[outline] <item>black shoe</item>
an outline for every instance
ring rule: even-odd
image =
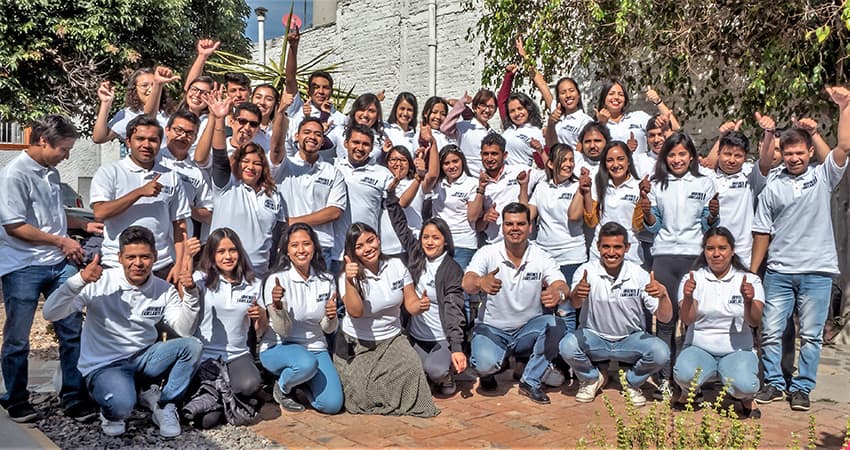
[[[809,396],[807,393],[800,391],[795,391],[790,393],[790,405],[792,410],[799,411],[810,411],[810,401]]]
[[[479,389],[486,392],[493,392],[497,391],[498,387],[497,381],[493,375],[489,375],[487,376],[483,376],[479,378]]]
[[[752,409],[751,409],[744,407],[742,409],[742,416],[743,418],[754,419],[760,419],[761,417],[761,413],[760,409],[756,407]]]
[[[781,400],[785,398],[785,393],[778,388],[769,384],[765,384],[755,396],[755,402],[761,404],[767,404],[777,400]]]
[[[27,401],[7,407],[6,409],[11,420],[17,423],[26,423],[34,421],[40,417],[38,413],[28,401]]]
[[[549,404],[550,400],[548,396],[542,389],[533,387],[522,380],[519,384],[519,394],[528,397],[533,401],[539,404]]]
[[[88,402],[80,402],[64,409],[64,415],[78,422],[82,423],[90,421],[97,417],[99,411],[97,407]]]
[[[290,412],[301,412],[305,410],[305,407],[289,395],[285,394],[280,387],[278,383],[274,383],[273,395],[274,399],[280,406],[282,408]]]

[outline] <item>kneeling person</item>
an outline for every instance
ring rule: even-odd
[[[661,284],[637,265],[623,259],[629,248],[628,231],[618,223],[610,222],[600,228],[598,243],[600,258],[583,264],[575,272],[570,299],[575,308],[581,308],[580,325],[574,334],[569,334],[562,339],[559,345],[560,354],[573,370],[581,383],[575,400],[579,402],[591,402],[605,383],[605,376],[593,365],[593,361],[613,360],[635,365],[626,372],[627,385],[624,390],[635,406],[643,406],[646,401],[640,390],[641,385],[653,374],[670,361],[669,349],[660,339],[646,332],[644,308],[655,314],[657,319],[663,322],[669,321],[672,315],[672,306],[666,290]]]
[[[174,437],[181,433],[175,403],[184,393],[200,361],[202,343],[191,335],[195,329],[200,303],[196,287],[189,277],[181,277],[184,292],[182,300],[175,286],[151,274],[156,257],[156,245],[152,232],[144,227],[130,226],[120,235],[118,259],[122,267],[104,270],[99,265],[99,256],[49,296],[42,312],[46,320],[55,321],[85,309],[86,317],[82,330],[81,349],[78,367],[85,378],[91,395],[101,408],[102,429],[106,435],[121,435],[125,430],[125,419],[130,416],[137,399],[136,390],[136,377],[149,379],[168,374],[159,399],[153,405],[153,421],[159,425],[161,436]],[[157,340],[156,324],[162,320],[182,337],[162,342]]]

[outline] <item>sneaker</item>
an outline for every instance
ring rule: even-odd
[[[139,404],[145,407],[149,411],[153,412],[156,408],[159,402],[159,398],[162,392],[157,385],[153,384],[148,388],[149,389],[139,392]]]
[[[64,409],[64,415],[78,422],[82,423],[87,422],[95,418],[98,414],[98,408],[89,402],[83,402],[75,403],[69,407]]]
[[[646,399],[641,390],[633,387],[627,384],[623,391],[623,395],[628,395],[631,400],[632,404],[637,407],[643,407],[646,403]]]
[[[810,411],[810,402],[809,395],[802,391],[795,391],[790,393],[790,405],[792,410],[799,411]]]
[[[487,376],[481,376],[479,379],[479,390],[490,393],[497,391],[498,387],[498,382],[492,374]]]
[[[455,394],[457,390],[457,387],[453,378],[454,377],[449,377],[449,379],[437,385],[439,391],[441,395],[446,396],[451,396]]]
[[[173,403],[169,403],[161,407],[156,406],[154,410],[153,409],[152,419],[155,424],[159,426],[160,434],[163,437],[169,438],[178,436],[181,432],[181,429],[176,407]]]
[[[25,401],[5,408],[11,420],[17,423],[27,423],[36,420],[39,416],[38,412],[33,407],[29,401]]]
[[[666,401],[673,397],[673,391],[670,383],[668,379],[663,379],[657,387],[653,394],[653,400],[659,400]]]
[[[287,411],[292,412],[300,412],[306,409],[303,405],[295,400],[292,396],[287,394],[283,392],[279,384],[276,382],[274,383],[273,394],[274,400],[278,403],[281,408]]]
[[[767,404],[777,400],[781,400],[785,398],[785,393],[778,388],[770,384],[766,384],[758,392],[755,397],[755,401],[760,404]]]
[[[124,433],[126,429],[125,420],[113,421],[109,420],[104,417],[102,413],[100,415],[101,424],[101,428],[104,434],[111,436],[118,436]]]
[[[596,380],[580,381],[579,388],[575,398],[576,402],[587,403],[592,402],[599,391],[602,389],[604,381],[604,377],[600,371]]]

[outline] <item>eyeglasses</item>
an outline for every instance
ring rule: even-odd
[[[258,121],[254,121],[243,118],[240,117],[235,119],[238,124],[242,126],[248,125],[252,128],[258,128],[260,124],[260,122]]]
[[[388,162],[392,164],[393,163],[399,164],[400,163],[406,163],[407,161],[407,159],[403,158],[390,158],[389,157]]]
[[[139,87],[143,90],[148,90],[153,87],[154,83],[150,82],[144,82],[146,83],[141,83],[136,85],[136,87]]]
[[[192,95],[206,95],[210,93],[212,91],[198,88],[198,87],[193,86],[189,88],[188,93]]]
[[[177,137],[184,136],[191,138],[195,137],[196,133],[196,131],[192,130],[193,131],[186,130],[180,127],[171,127],[170,129]]]
[[[494,110],[496,109],[496,105],[494,104],[481,104],[477,107],[486,110]]]

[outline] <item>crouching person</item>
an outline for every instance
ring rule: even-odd
[[[182,300],[175,287],[151,273],[156,257],[155,239],[151,231],[143,227],[131,226],[120,234],[118,259],[121,267],[104,270],[99,264],[99,256],[48,297],[42,313],[47,321],[56,321],[76,312],[85,311],[86,315],[82,330],[79,370],[85,378],[90,393],[101,409],[101,427],[106,435],[117,436],[125,432],[125,419],[130,416],[137,399],[136,382],[167,375],[165,384],[158,399],[152,406],[153,420],[159,427],[161,436],[172,437],[179,435],[181,431],[175,403],[181,398],[198,366],[202,350],[202,343],[193,336],[199,309],[197,289],[190,277],[181,277],[184,292]],[[161,320],[183,338],[159,341],[156,326]]]
[[[662,340],[646,332],[644,307],[664,323],[672,318],[672,306],[665,288],[636,264],[623,259],[629,248],[628,231],[618,223],[610,222],[600,228],[598,243],[600,258],[583,264],[575,272],[570,297],[573,307],[581,309],[579,329],[561,339],[559,346],[560,354],[573,370],[580,382],[576,402],[592,402],[605,383],[605,375],[594,366],[594,361],[613,360],[635,365],[626,372],[627,385],[622,388],[636,407],[647,403],[640,389],[647,379],[669,362],[669,350]]]

